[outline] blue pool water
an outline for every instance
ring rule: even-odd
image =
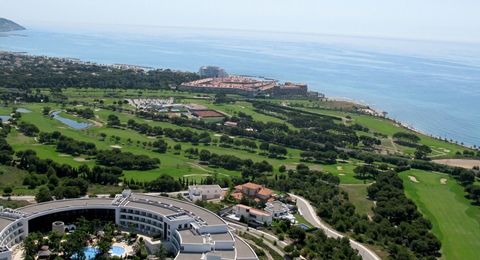
[[[113,255],[123,255],[125,253],[125,249],[121,248],[123,247],[116,246],[112,246],[111,250]]]
[[[100,251],[99,250],[95,248],[91,247],[85,247],[84,252],[86,259],[95,259],[96,254]],[[122,255],[126,252],[125,251],[122,247],[116,246],[112,246],[111,249],[113,255]],[[77,256],[75,255],[71,258],[73,259],[77,259]]]
[[[311,227],[306,226],[308,225],[302,224],[300,224],[297,226],[305,230],[309,229]]]

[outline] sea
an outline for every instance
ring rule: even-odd
[[[231,30],[188,28],[118,26],[103,27],[53,28],[26,24],[27,30],[14,32],[9,37],[0,37],[0,50],[55,57],[66,57],[104,64],[125,64],[185,71],[198,71],[199,67],[205,65],[220,66],[230,74],[260,76],[286,81],[307,83],[310,90],[322,93],[328,97],[345,99],[364,104],[387,113],[388,117],[429,135],[446,139],[468,146],[480,146],[480,43],[447,42],[419,40],[372,38],[367,37]]]

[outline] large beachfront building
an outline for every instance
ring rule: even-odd
[[[4,208],[0,213],[0,260],[12,260],[12,252],[25,238],[31,232],[39,231],[44,232],[51,231],[53,222],[61,221],[66,224],[75,223],[78,217],[83,216],[88,220],[98,219],[113,222],[126,228],[134,227],[136,231],[146,235],[161,234],[163,244],[176,255],[175,259],[236,259],[243,260],[258,259],[252,249],[230,229],[225,221],[215,214],[203,208],[187,202],[169,198],[142,194],[134,194],[126,189],[121,195],[117,195],[114,199],[104,198],[92,198],[65,200],[60,200],[36,204],[13,210]]]
[[[178,89],[184,91],[233,94],[237,94],[250,97],[260,96],[283,97],[304,97],[308,95],[308,89],[307,85],[302,83],[296,84],[287,81],[285,84],[277,84],[277,80],[262,80],[254,78],[235,76],[228,76],[226,77],[215,77],[203,78],[195,81],[185,82],[177,86]]]

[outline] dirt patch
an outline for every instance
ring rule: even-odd
[[[441,164],[445,164],[451,166],[461,167],[463,168],[472,169],[474,165],[475,166],[480,166],[480,160],[459,159],[458,159],[441,159],[437,160],[432,160],[433,162]]]
[[[67,157],[71,155],[67,154],[58,154],[58,156],[63,157]]]
[[[343,167],[341,166],[337,166],[336,169],[339,170],[343,170]]]
[[[308,166],[310,170],[314,170],[321,171],[323,168],[320,166],[314,165],[316,166]]]
[[[86,162],[90,160],[84,158],[78,157],[73,159],[78,162]]]
[[[440,181],[441,184],[446,184],[447,180],[448,179],[442,178]]]
[[[109,147],[114,148],[118,148],[118,149],[122,148],[122,146],[116,145],[112,145]]]
[[[415,178],[417,177],[412,176],[408,176],[411,181],[415,183],[419,183],[419,181]]]

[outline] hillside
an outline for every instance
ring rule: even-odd
[[[23,27],[14,22],[4,18],[0,18],[0,32],[4,32],[21,30],[25,30],[26,28]]]

